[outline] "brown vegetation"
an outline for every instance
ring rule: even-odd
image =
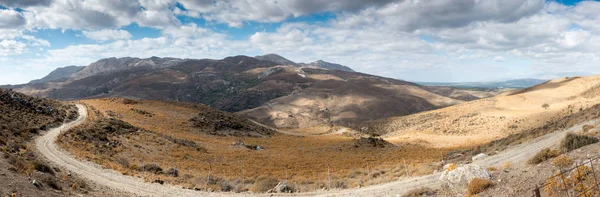
[[[85,185],[85,182],[77,178],[70,176],[66,176],[67,173],[54,168],[36,156],[33,152],[33,148],[29,145],[35,136],[41,130],[46,130],[77,118],[78,115],[76,106],[48,99],[36,98],[8,90],[0,89],[0,124],[0,151],[4,155],[0,160],[0,164],[3,178],[8,180],[0,184],[0,195],[6,194],[4,189],[10,189],[12,194],[20,196],[66,196],[75,192],[87,192],[87,188],[76,187],[72,190],[66,191],[54,191],[57,190],[62,190],[74,184]],[[33,181],[38,185],[34,186]],[[18,180],[23,180],[23,184]],[[16,191],[15,188],[21,188]]]
[[[543,149],[539,152],[530,160],[529,161],[530,164],[538,164],[550,159],[558,156],[559,154],[560,156],[560,151],[554,149],[546,148],[544,149]]]
[[[337,135],[297,137],[273,133],[270,137],[215,135],[205,132],[197,132],[205,128],[192,124],[189,120],[202,114],[214,113],[207,107],[201,105],[152,101],[139,101],[135,108],[147,111],[156,115],[152,117],[145,116],[130,110],[131,106],[123,105],[121,99],[99,99],[83,101],[89,105],[90,113],[89,122],[66,133],[73,133],[62,136],[61,145],[77,156],[117,170],[123,173],[143,178],[150,182],[159,179],[171,184],[179,184],[186,188],[211,191],[262,191],[273,184],[256,185],[263,180],[282,182],[286,180],[293,191],[305,192],[327,187],[327,173],[329,168],[332,188],[348,188],[392,181],[407,174],[405,165],[398,165],[406,159],[409,175],[429,174],[440,167],[429,162],[439,161],[439,156],[450,150],[444,149],[436,149],[406,144],[384,148],[376,148],[354,147],[356,142],[354,138]],[[98,154],[96,147],[106,143],[94,143],[82,140],[80,144],[73,141],[82,138],[71,134],[87,127],[101,128],[96,122],[105,122],[107,110],[122,116],[121,121],[128,123],[137,128],[138,132],[116,132],[106,135],[110,142],[118,141],[119,145]],[[245,144],[265,147],[259,151],[231,145],[238,140]],[[145,164],[157,164],[163,171],[142,171]],[[169,168],[177,168],[177,176],[169,172]],[[215,125],[206,124],[209,129]],[[252,123],[244,126],[257,126]],[[228,118],[219,118],[219,120],[228,120]]]
[[[411,190],[412,191],[406,192],[408,193],[402,196],[404,197],[422,197],[431,196],[435,196],[439,191],[434,189],[423,187],[424,188],[419,188]]]
[[[475,178],[469,182],[467,187],[468,189],[468,194],[470,195],[474,195],[482,192],[486,189],[494,185],[493,184],[493,183],[487,179]]]
[[[584,135],[580,135],[571,133],[568,133],[563,141],[561,141],[560,147],[566,152],[585,146],[591,144],[599,142],[598,138],[593,137]]]

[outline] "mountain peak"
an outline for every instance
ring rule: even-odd
[[[257,59],[265,61],[269,61],[282,65],[289,65],[298,66],[298,64],[281,56],[277,54],[265,54],[267,55],[257,56],[254,58]]]
[[[310,63],[306,64],[302,64],[303,66],[314,67],[322,68],[332,70],[340,70],[350,72],[355,72],[354,70],[349,67],[343,65],[327,62],[323,60],[317,60],[317,61]]]

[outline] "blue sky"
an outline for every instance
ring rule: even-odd
[[[38,0],[26,1],[0,0],[0,84],[18,84],[42,77],[56,68],[69,65],[87,65],[102,58],[131,56],[138,57],[222,58],[235,55],[255,55],[277,53],[297,62],[308,62],[321,59],[346,65],[360,72],[413,81],[450,82],[471,81],[487,81],[520,78],[547,78],[560,77],[568,73],[587,75],[598,73],[600,33],[600,3],[596,1],[492,0],[387,0],[365,1],[346,0],[338,1],[312,0],[226,0],[222,1],[202,0],[128,1],[84,0]]]

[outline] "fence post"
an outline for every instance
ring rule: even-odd
[[[599,186],[599,183],[596,175],[595,170],[593,166],[593,160],[590,158],[588,158],[590,162],[590,164],[592,171],[594,179],[595,184],[594,186],[597,192],[598,190],[599,192],[598,184]]]
[[[561,179],[563,182],[564,190],[566,193],[568,197],[570,197],[570,194],[567,187],[567,183],[564,178],[563,174],[564,174],[562,169],[561,167],[559,175]]]
[[[328,165],[328,190],[332,189],[331,188],[331,181],[330,172],[330,168]]]

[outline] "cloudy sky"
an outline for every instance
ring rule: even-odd
[[[87,65],[101,58],[114,57],[150,57],[211,58],[218,59],[235,55],[253,56],[274,52],[297,62],[308,62],[321,59],[346,65],[361,72],[414,81],[448,82],[467,81],[487,81],[530,77],[549,78],[567,75],[600,73],[600,2],[591,1],[497,0],[335,0],[140,0],[0,0],[0,84],[17,84],[41,77],[58,67],[70,65]]]

